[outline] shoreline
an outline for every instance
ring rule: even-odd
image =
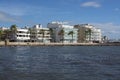
[[[3,41],[4,42],[0,42],[0,46],[120,46],[120,43],[47,43],[33,42],[10,42],[6,43]]]

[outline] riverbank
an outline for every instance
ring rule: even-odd
[[[47,43],[33,42],[9,42],[5,43],[4,41],[2,42],[0,42],[0,46],[120,46],[120,43]]]

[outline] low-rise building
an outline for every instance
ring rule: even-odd
[[[47,43],[50,42],[51,39],[50,32],[49,28],[42,28],[42,25],[38,24],[40,25],[34,25],[31,29],[31,33],[30,38],[32,42],[43,42]]]
[[[50,42],[51,38],[49,28],[42,28],[42,25],[38,24],[40,25],[35,25],[31,28],[17,28],[17,31],[16,32],[11,34],[10,41],[14,41],[27,42],[46,42],[44,43]]]
[[[101,35],[101,29],[97,28],[96,29],[93,25],[87,24],[79,24],[81,25],[76,25],[73,27],[78,29],[78,40],[79,44],[81,42],[101,42],[101,38],[102,40]]]
[[[48,23],[47,27],[51,29],[52,29],[52,33],[54,33],[50,36],[52,36],[54,42],[59,42],[70,43],[71,42],[76,43],[77,41],[77,30],[79,29],[75,29],[73,26],[63,23],[65,22],[50,22],[52,23]],[[71,33],[71,34],[68,33],[72,32]]]
[[[17,29],[16,33],[12,33],[10,39],[10,41],[12,41],[25,42],[30,41],[30,34],[28,29],[26,28],[17,28]]]

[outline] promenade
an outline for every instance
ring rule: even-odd
[[[33,42],[7,42],[7,43],[3,41],[1,43],[0,41],[0,46],[120,46],[120,43],[47,43]]]

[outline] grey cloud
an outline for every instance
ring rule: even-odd
[[[14,18],[8,14],[0,11],[0,21],[5,22],[17,22],[15,18]]]
[[[86,2],[81,4],[82,7],[94,7],[97,8],[102,6],[99,4],[100,3],[90,1],[91,2]]]

